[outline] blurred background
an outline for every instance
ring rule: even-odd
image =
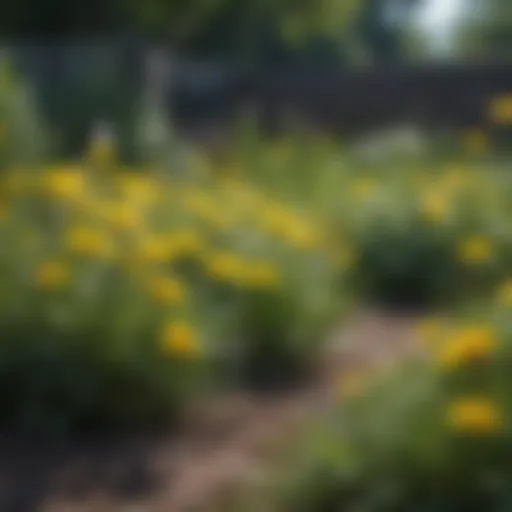
[[[502,512],[512,510],[512,316],[512,0],[18,0],[2,6],[0,22],[0,511],[10,512],[441,512]]]
[[[53,146],[66,157],[82,151],[97,123],[110,125],[120,139],[123,155],[128,161],[137,158],[136,147],[140,148],[140,124],[150,125],[151,138],[162,138],[163,124],[170,125],[191,139],[218,143],[228,137],[235,120],[250,115],[267,130],[301,125],[351,136],[380,127],[401,124],[418,124],[427,129],[471,127],[483,123],[486,98],[510,89],[511,12],[506,0],[360,0],[309,2],[259,2],[227,0],[180,2],[159,0],[74,3],[54,0],[42,3],[23,0],[7,7],[1,20],[4,46],[14,66],[21,72],[51,130]]]

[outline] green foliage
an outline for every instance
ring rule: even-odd
[[[2,166],[24,166],[38,163],[47,156],[48,136],[38,115],[34,99],[26,84],[13,70],[5,54],[0,61],[0,157]]]
[[[512,40],[512,11],[510,3],[505,0],[495,0],[484,2],[476,0],[468,0],[468,7],[461,16],[457,28],[457,47],[459,54],[467,58],[477,58],[482,59],[489,57],[496,59],[507,59],[510,55],[510,51]]]

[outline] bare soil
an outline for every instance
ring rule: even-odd
[[[391,363],[407,355],[414,346],[411,334],[412,316],[365,312],[354,316],[350,322],[335,331],[319,361],[317,375],[307,386],[290,391],[261,395],[245,392],[209,399],[208,403],[198,404],[188,412],[182,431],[168,438],[143,438],[126,441],[112,440],[79,446],[53,446],[13,439],[0,440],[0,512],[214,512],[227,503],[245,487],[265,473],[282,443],[299,428],[306,418],[331,405],[340,376],[346,371]]]

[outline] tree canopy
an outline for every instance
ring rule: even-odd
[[[257,58],[288,49],[317,46],[325,50],[328,42],[346,55],[356,46],[375,59],[389,58],[397,55],[397,49],[400,43],[400,23],[387,22],[388,10],[397,9],[404,10],[419,0],[162,0],[42,0],[18,0],[4,5],[0,22],[0,33],[6,38],[63,39],[119,33],[133,33],[166,41],[179,50],[247,59]]]

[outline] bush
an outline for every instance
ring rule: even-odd
[[[365,296],[380,303],[404,306],[423,306],[449,302],[471,293],[477,293],[487,290],[507,273],[510,263],[510,237],[506,227],[510,213],[506,198],[510,185],[506,177],[487,168],[462,167],[454,169],[420,172],[413,169],[390,171],[378,176],[356,177],[349,180],[346,188],[351,197],[347,199],[352,207],[341,216],[342,229],[348,231],[358,252],[358,257],[354,270],[355,284]]]
[[[455,318],[428,321],[418,332],[418,340],[426,350],[422,357],[356,380],[343,379],[338,393],[343,399],[342,410],[331,411],[300,439],[286,465],[285,477],[274,510],[312,511],[363,510],[373,511],[446,510],[506,510],[511,506],[510,485],[512,443],[510,377],[508,362],[510,355],[510,288],[508,284],[500,293],[501,304],[490,308],[480,305]]]
[[[26,428],[63,430],[98,425],[133,425],[175,418],[184,402],[224,378],[215,370],[220,365],[239,380],[238,367],[256,368],[265,382],[264,369],[274,367],[286,381],[288,370],[309,365],[320,331],[333,312],[335,263],[313,218],[276,198],[269,201],[269,193],[243,180],[223,180],[213,177],[175,179],[119,169],[108,147],[93,148],[87,163],[8,172],[3,177],[0,230],[5,243],[0,250],[1,351],[0,380],[11,392],[0,401],[0,415]]]
[[[47,157],[49,138],[41,119],[38,114],[32,92],[12,68],[6,56],[2,55],[0,59],[0,166],[23,166],[36,164]]]

